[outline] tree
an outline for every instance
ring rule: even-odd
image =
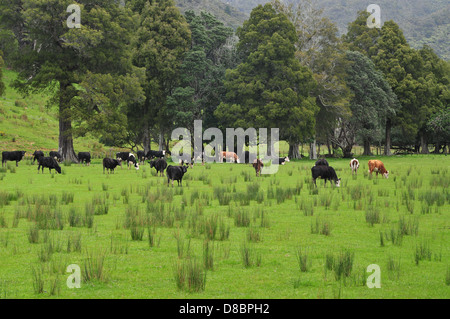
[[[272,0],[272,4],[277,12],[285,14],[296,28],[296,56],[302,65],[308,67],[313,73],[314,78],[317,83],[310,95],[314,97],[320,109],[316,116],[316,132],[312,138],[310,158],[316,158],[316,139],[328,145],[329,152],[331,152],[330,143],[338,119],[346,116],[350,113],[348,107],[349,91],[344,81],[346,64],[340,38],[337,35],[337,27],[332,21],[323,15],[323,10],[318,8],[311,0],[303,0],[286,4],[279,0]],[[290,153],[298,149],[298,145],[290,151],[289,157],[294,154]]]
[[[441,110],[436,114],[431,117],[427,124],[427,129],[436,139],[438,147],[437,146],[434,153],[439,153],[440,147],[442,144],[444,148],[444,153],[447,154],[447,147],[450,143],[450,107],[447,106],[446,108]]]
[[[25,2],[17,1],[22,7],[14,7],[18,10],[16,18],[7,21],[11,30],[19,30],[23,37],[22,45],[19,56],[14,60],[14,65],[19,74],[14,86],[25,94],[36,91],[45,91],[56,92],[50,102],[57,104],[59,108],[59,151],[65,160],[72,161],[77,161],[73,145],[73,132],[72,123],[76,118],[78,111],[74,111],[75,107],[81,104],[88,105],[87,101],[80,102],[80,85],[86,78],[88,74],[111,74],[114,78],[119,75],[132,74],[129,46],[128,40],[134,28],[133,20],[129,11],[117,5],[115,0],[100,0],[93,3],[89,1],[79,1],[82,17],[82,27],[70,29],[66,23],[69,14],[65,11],[74,2],[67,0],[62,1],[48,0],[30,0]],[[89,105],[97,111],[95,115],[102,116],[102,110],[96,105]]]
[[[167,97],[177,85],[179,80],[179,71],[184,53],[188,50],[191,39],[189,27],[186,21],[174,4],[173,0],[146,1],[139,0],[130,2],[130,6],[134,11],[139,22],[139,27],[134,42],[134,51],[133,62],[135,66],[145,69],[145,75],[144,90],[146,99],[142,106],[135,105],[133,113],[129,114],[135,130],[142,131],[144,151],[150,150],[150,130],[154,124],[160,133],[160,150],[163,145],[163,138],[165,131],[173,125],[165,115],[169,113],[167,102]]]
[[[193,133],[194,120],[203,120],[205,127],[212,127],[217,125],[214,115],[214,111],[223,99],[226,92],[223,84],[226,68],[232,68],[236,66],[234,62],[234,47],[230,41],[234,33],[231,28],[226,27],[211,14],[204,12],[197,15],[192,11],[186,11],[185,16],[192,34],[190,50],[185,53],[179,72],[179,85],[167,99],[168,109],[167,118],[172,118],[175,126],[188,128]]]
[[[315,82],[309,69],[301,65],[295,57],[295,49],[296,33],[293,25],[284,14],[276,12],[270,4],[254,8],[250,17],[237,32],[239,39],[238,52],[244,60],[236,69],[227,70],[225,84],[227,91],[226,102],[220,104],[215,113],[217,118],[221,119],[224,126],[230,126],[246,128],[280,128],[280,138],[287,141],[291,146],[314,136],[315,116],[318,110],[314,99],[308,95],[314,88]]]
[[[354,132],[346,135],[359,137],[363,141],[364,149],[364,155],[371,155],[370,145],[381,132],[387,117],[395,114],[397,99],[390,86],[385,79],[381,71],[376,70],[375,66],[371,60],[366,56],[359,52],[348,51],[345,58],[350,62],[347,71],[346,82],[352,93],[352,97],[350,101],[350,108],[353,115],[348,119],[349,123],[348,128]],[[350,157],[348,150],[343,148],[344,157]],[[345,142],[346,147],[351,143]]]

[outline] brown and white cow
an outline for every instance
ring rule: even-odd
[[[222,151],[220,154],[220,162],[223,162],[224,157],[226,160],[231,159],[232,159],[232,162],[235,162],[240,163],[240,162],[239,158],[235,152],[228,152]]]
[[[368,164],[369,170],[369,172],[372,176],[372,172],[375,171],[378,177],[378,173],[381,173],[386,179],[389,177],[389,173],[384,166],[384,164],[379,160],[369,160]]]
[[[357,174],[357,171],[359,167],[359,161],[355,158],[350,161],[350,166],[352,170],[352,175],[355,174]]]
[[[259,173],[259,176],[261,176],[261,170],[263,166],[264,168],[264,166],[263,162],[259,159],[255,159],[252,165],[255,168],[256,174],[257,177]]]

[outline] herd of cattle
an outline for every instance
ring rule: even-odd
[[[103,158],[103,172],[114,173],[115,168],[118,166],[122,167],[123,162],[127,163],[128,169],[133,166],[137,171],[139,168],[139,164],[149,159],[150,168],[155,168],[158,175],[164,176],[164,170],[168,179],[168,185],[172,180],[172,187],[175,180],[182,186],[182,179],[188,168],[192,166],[194,162],[193,157],[190,162],[179,161],[179,166],[168,165],[165,158],[167,152],[163,151],[154,151],[150,150],[146,155],[143,151],[137,151],[138,161],[132,152],[122,152],[116,153],[116,158]],[[336,171],[328,163],[326,159],[320,159],[315,162],[315,166],[311,168],[312,177],[315,185],[318,178],[324,179],[326,185],[326,181],[334,182],[336,187],[340,187],[340,183],[341,179],[337,177]],[[49,156],[47,158],[42,151],[35,151],[33,154],[33,162],[38,161],[38,173],[45,168],[53,169],[61,174],[61,168],[59,164],[62,160],[61,154],[54,151],[49,152]],[[2,154],[2,167],[9,161],[16,161],[16,167],[25,155],[26,151],[14,151],[10,152],[4,151]],[[389,178],[389,173],[380,160],[369,160],[368,165],[370,175],[374,172],[382,174],[385,178]],[[220,162],[233,162],[240,163],[240,159],[235,152],[224,152],[219,153]],[[91,162],[91,156],[89,152],[79,152],[78,157],[79,163],[89,166]],[[256,172],[256,176],[260,176],[262,168],[264,165],[261,159],[255,158],[252,164]],[[359,161],[355,158],[350,161],[352,174],[356,174],[359,167]],[[283,157],[276,160],[276,164],[283,165],[290,161],[288,157]],[[244,163],[250,163],[250,152],[244,151]],[[204,163],[205,157],[203,156],[200,160]]]

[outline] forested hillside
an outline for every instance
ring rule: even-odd
[[[235,29],[240,26],[248,18],[248,14],[240,11],[233,6],[227,4],[219,0],[176,0],[177,6],[183,14],[188,10],[192,10],[198,14],[201,11],[205,11],[214,15],[227,26]]]
[[[415,0],[380,0],[376,2],[381,8],[382,23],[389,20],[394,20],[404,32],[409,44],[413,47],[417,49],[421,48],[424,44],[431,46],[439,56],[447,60],[450,60],[450,51],[448,37],[450,33],[450,19],[448,19],[450,12],[450,3],[446,0],[431,0],[427,1]],[[371,0],[316,0],[318,6],[324,9],[324,14],[337,24],[340,33],[344,34],[349,23],[355,20],[358,11],[365,10],[369,4],[374,2]],[[220,0],[225,3],[236,8],[242,13],[249,14],[253,8],[259,4],[270,2],[266,0]]]

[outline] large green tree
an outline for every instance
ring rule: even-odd
[[[95,110],[92,116],[102,116],[104,112],[117,112],[117,109],[111,107],[104,109],[98,105],[88,103],[89,99],[82,99],[80,92],[89,88],[81,85],[90,74],[111,75],[111,81],[115,81],[119,75],[133,77],[130,57],[129,42],[134,26],[130,11],[120,6],[115,0],[83,1],[78,1],[81,15],[81,28],[69,28],[67,21],[70,14],[66,9],[75,2],[68,0],[31,0],[27,1],[4,1],[1,5],[11,5],[11,9],[15,14],[4,23],[20,37],[20,53],[14,61],[14,66],[19,72],[18,78],[15,82],[15,87],[24,93],[47,90],[54,93],[52,102],[59,106],[59,150],[65,160],[77,161],[73,144],[73,129],[72,124],[80,112],[74,110],[82,104]]]
[[[135,105],[129,113],[129,117],[134,129],[142,132],[144,151],[150,150],[151,135],[150,131],[153,127],[160,132],[159,143],[161,150],[163,146],[163,135],[172,127],[172,123],[166,116],[170,111],[166,102],[168,97],[179,82],[179,71],[184,53],[188,50],[191,39],[191,34],[186,20],[175,5],[173,0],[135,0],[128,4],[136,14],[135,16],[139,23],[138,30],[134,40],[134,49],[133,62],[135,66],[145,69],[145,79],[144,83],[145,101],[142,105]]]
[[[223,99],[226,91],[223,83],[226,69],[235,67],[234,48],[232,42],[233,30],[225,26],[211,14],[204,12],[197,15],[192,11],[187,11],[185,14],[192,36],[190,49],[185,53],[179,73],[180,82],[178,87],[174,89],[172,95],[168,97],[168,116],[173,118],[175,126],[189,128],[192,132],[194,120],[203,120],[205,127],[212,127],[217,125],[214,116],[214,111]]]
[[[239,38],[238,51],[244,61],[235,69],[227,71],[225,83],[227,90],[227,98],[225,103],[221,103],[215,113],[217,117],[221,119],[224,126],[230,126],[246,128],[280,128],[280,138],[286,140],[290,145],[297,144],[303,140],[310,138],[314,135],[315,119],[318,109],[314,98],[310,97],[310,92],[314,90],[315,83],[311,71],[306,67],[302,66],[295,56],[296,31],[294,26],[284,14],[276,12],[270,4],[254,8],[250,17],[237,32]]]
[[[312,0],[303,0],[285,3],[279,0],[272,0],[272,4],[277,11],[286,15],[296,28],[296,56],[302,65],[308,67],[312,72],[317,85],[310,94],[316,98],[316,102],[320,109],[316,117],[316,133],[311,144],[310,158],[316,158],[316,138],[320,142],[327,144],[329,152],[331,152],[330,142],[337,124],[338,119],[349,115],[348,105],[349,91],[344,81],[346,64],[345,56],[340,39],[337,35],[337,27],[332,21],[324,16],[323,10],[318,8]],[[295,151],[290,150],[290,156]],[[299,150],[297,145],[294,150]]]
[[[385,79],[381,71],[376,70],[374,63],[366,56],[359,52],[348,51],[345,58],[349,61],[346,78],[347,85],[350,89],[352,93],[352,97],[350,101],[350,107],[352,115],[348,120],[350,125],[344,125],[353,131],[347,134],[349,136],[354,136],[362,140],[364,147],[364,155],[371,155],[370,146],[380,135],[387,117],[395,114],[396,105],[398,101],[389,84]],[[346,142],[345,147],[341,146],[345,157],[350,157],[351,145]],[[338,138],[337,143],[340,143]]]

